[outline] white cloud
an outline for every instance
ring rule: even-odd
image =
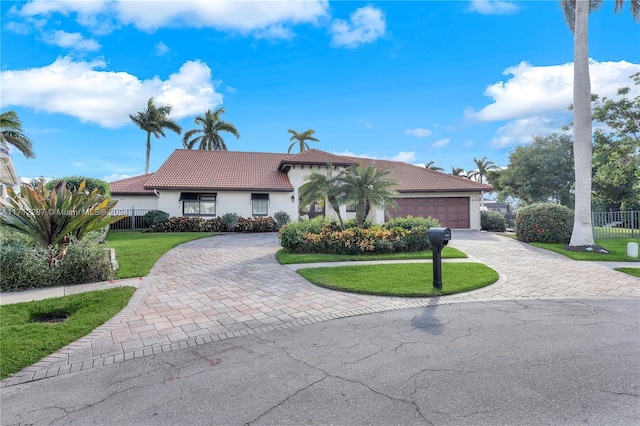
[[[531,141],[532,136],[537,135],[545,136],[555,132],[560,132],[562,126],[566,124],[544,117],[534,117],[522,119],[514,120],[499,128],[491,142],[491,146],[495,148],[503,148],[519,144],[527,143]]]
[[[84,122],[93,122],[105,127],[118,127],[129,123],[128,114],[142,110],[150,97],[154,97],[157,104],[168,104],[172,106],[171,118],[178,119],[205,111],[222,103],[222,95],[216,92],[211,80],[211,69],[202,61],[189,61],[184,63],[176,73],[172,74],[165,80],[156,77],[146,80],[140,80],[136,76],[123,72],[97,70],[106,66],[103,60],[95,60],[91,62],[75,61],[69,57],[64,57],[45,67],[0,72],[0,83],[3,88],[3,95],[0,101],[3,107],[10,105],[27,107],[51,113],[60,113],[74,116]]]
[[[330,27],[330,31],[332,35],[332,44],[335,46],[342,46],[350,48],[354,48],[364,43],[369,43],[374,41],[384,35],[386,27],[385,17],[381,10],[370,6],[365,6],[354,11],[350,16],[350,22],[340,19],[334,20]]]
[[[417,128],[413,129],[406,129],[404,132],[405,134],[412,135],[419,138],[424,138],[430,136],[432,133],[432,131],[427,129],[420,128]]]
[[[498,82],[488,87],[485,91],[485,95],[494,101],[490,104],[478,111],[469,110],[464,113],[468,119],[480,121],[499,121],[540,116],[546,113],[565,111],[572,101],[573,69],[572,63],[562,65],[544,66],[537,67],[523,62],[516,66],[507,68],[503,74],[511,77],[505,81]],[[591,61],[590,69],[592,92],[604,96],[610,97],[615,96],[619,88],[631,85],[629,76],[640,71],[640,65],[624,61],[616,62],[603,62]]]
[[[87,51],[96,51],[101,48],[100,44],[96,41],[92,39],[86,39],[79,33],[70,33],[61,30],[57,30],[52,33],[43,33],[43,41],[49,44],[64,48]]]
[[[287,28],[280,24],[281,25],[273,25],[263,29],[256,30],[254,36],[258,39],[265,39],[269,40],[278,39],[291,40],[295,34],[288,28]]]
[[[157,43],[155,47],[156,55],[158,56],[162,56],[168,53],[170,51],[169,47],[163,42],[161,41]]]
[[[416,153],[412,151],[411,152],[401,151],[397,154],[390,157],[382,157],[374,155],[368,154],[357,154],[349,150],[341,152],[334,152],[335,155],[351,157],[373,159],[386,160],[404,162],[411,163],[415,162],[416,158]]]
[[[228,93],[234,94],[237,93],[237,89],[233,88],[235,87],[230,86],[226,85],[228,86],[225,86],[225,91]]]
[[[31,31],[31,27],[25,23],[21,23],[12,21],[5,24],[4,27],[5,30],[18,34],[23,35],[29,34]]]
[[[410,163],[412,163],[416,161],[416,153],[412,151],[413,152],[408,152],[402,151],[390,158],[390,160],[395,161]]]
[[[102,177],[102,181],[103,180],[110,183],[113,182],[132,177],[136,176],[134,175],[114,173],[109,175]]]
[[[17,10],[20,15],[28,17],[47,15],[58,13],[65,15],[75,14],[78,22],[84,26],[103,33],[119,25],[132,25],[143,31],[152,31],[165,27],[178,27],[211,28],[249,33],[258,30],[270,32],[272,36],[288,34],[285,30],[277,28],[285,24],[316,23],[318,19],[326,15],[328,7],[328,0],[284,1],[217,1],[205,0],[156,2],[155,7],[149,7],[149,1],[103,0],[80,1],[74,0],[59,0],[55,2],[47,0],[38,0],[26,4]]]
[[[444,138],[446,139],[441,139],[437,141],[435,141],[432,145],[432,147],[437,148],[441,148],[446,146],[451,140],[450,138]]]
[[[512,14],[516,13],[519,9],[517,5],[513,3],[508,1],[496,0],[471,0],[469,7],[470,11],[485,15],[497,15]]]

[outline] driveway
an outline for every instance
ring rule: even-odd
[[[503,300],[565,298],[640,298],[640,280],[598,264],[572,261],[558,255],[497,235],[471,231],[454,231],[451,245],[469,254],[472,260],[484,263],[500,272],[500,280],[494,285],[468,293],[437,298],[394,298],[358,295],[327,290],[310,284],[291,269],[278,264],[274,256],[279,246],[276,234],[244,234],[220,236],[193,241],[173,249],[160,259],[138,289],[127,307],[114,318],[88,335],[1,383],[3,387],[187,348],[236,337],[262,334],[335,319],[400,309],[442,305],[464,302],[483,302]]]

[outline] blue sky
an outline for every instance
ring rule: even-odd
[[[499,166],[507,166],[509,153],[516,145],[528,142],[533,134],[550,134],[572,121],[566,106],[571,102],[573,42],[558,1],[403,1],[364,2],[312,0],[302,1],[54,1],[11,2],[1,1],[1,37],[0,106],[2,111],[15,110],[23,122],[24,132],[34,141],[35,159],[26,160],[19,152],[11,152],[18,173],[21,177],[82,175],[112,180],[144,173],[146,135],[131,122],[127,114],[143,110],[149,97],[173,107],[172,116],[186,131],[194,128],[193,118],[224,105],[224,119],[236,125],[242,138],[224,137],[230,151],[286,152],[290,143],[287,129],[302,131],[313,127],[320,142],[312,146],[332,153],[400,160],[419,165],[430,161],[450,172],[452,166],[473,169],[473,158],[487,157]],[[628,7],[616,15],[610,0],[590,18],[590,45],[592,92],[613,97],[619,87],[631,85],[630,75],[640,71],[640,25],[634,22]],[[174,149],[182,147],[182,137],[168,131],[166,138],[152,139],[151,170],[156,170]]]

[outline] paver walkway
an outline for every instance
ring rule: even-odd
[[[501,236],[475,231],[454,231],[450,245],[467,253],[473,261],[479,261],[498,271],[501,279],[495,284],[469,293],[433,298],[395,298],[360,295],[331,291],[310,284],[290,268],[278,264],[274,256],[279,246],[276,234],[244,234],[220,236],[193,241],[173,249],[160,259],[135,293],[128,306],[111,320],[87,336],[0,383],[2,387],[196,345],[237,336],[261,333],[337,318],[403,308],[476,301],[511,300],[519,298],[625,297],[640,298],[640,280],[598,264],[572,261],[560,255],[539,249]]]

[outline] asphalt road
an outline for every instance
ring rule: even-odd
[[[26,424],[184,425],[188,424],[231,425],[509,425],[640,424],[640,301],[625,299],[590,299],[582,300],[528,300],[455,304],[358,316],[212,343],[1,389],[1,425]]]

